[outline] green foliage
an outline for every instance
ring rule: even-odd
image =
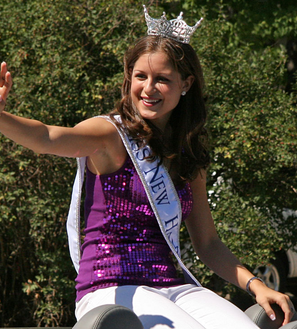
[[[282,209],[287,208],[296,210],[297,129],[296,90],[295,80],[287,80],[288,40],[296,40],[296,7],[292,1],[251,1],[236,0],[168,1],[163,0],[150,8],[151,16],[160,16],[165,9],[168,17],[177,15],[180,10],[185,11],[185,18],[192,26],[200,15],[204,17],[204,24],[195,34],[192,44],[199,54],[205,74],[209,107],[209,126],[213,162],[209,172],[209,198],[217,228],[222,239],[244,264],[253,267],[269,260],[274,250],[297,245],[295,217],[282,218]],[[142,2],[130,0],[95,1],[59,0],[55,1],[19,0],[12,1],[4,0],[0,5],[5,30],[0,37],[0,61],[6,60],[14,77],[14,86],[6,108],[13,113],[43,121],[48,124],[72,126],[84,119],[111,110],[120,96],[123,54],[129,45],[146,31],[142,13]],[[0,304],[1,326],[71,326],[74,322],[74,270],[69,258],[65,226],[75,168],[75,160],[36,155],[0,136]],[[183,227],[181,236],[184,249],[184,256],[198,278],[218,291],[230,292],[199,261],[186,241],[187,236]]]
[[[211,150],[213,162],[210,168],[208,182],[210,203],[219,234],[222,239],[244,264],[252,269],[256,266],[269,261],[275,250],[296,247],[296,215],[285,219],[283,212],[286,208],[296,210],[297,162],[297,122],[296,93],[285,93],[288,83],[286,66],[288,55],[284,39],[297,38],[290,25],[291,17],[296,17],[296,11],[290,5],[277,12],[275,4],[261,12],[261,21],[258,11],[263,4],[238,1],[221,1],[219,5],[209,6],[212,1],[205,1],[205,24],[194,37],[193,43],[200,56],[205,75],[209,108],[209,118],[208,125],[211,137]],[[223,283],[220,287],[211,281],[211,273],[192,255],[190,262],[198,276],[205,275],[204,281],[226,293],[232,291]],[[260,31],[260,26],[267,26],[267,33],[264,40]],[[276,29],[278,21],[282,21],[287,28]],[[274,28],[273,38],[267,38],[268,30]]]
[[[48,124],[72,126],[84,119],[113,109],[115,101],[119,99],[122,76],[122,58],[127,47],[139,34],[143,34],[145,27],[139,24],[142,8],[134,5],[132,1],[51,1],[18,0],[1,2],[0,9],[5,19],[6,33],[1,35],[0,60],[8,63],[14,79],[14,85],[8,103],[7,110],[22,116],[40,120]],[[75,273],[69,257],[65,226],[75,168],[75,161],[51,156],[40,156],[13,144],[2,136],[0,156],[0,214],[1,226],[0,230],[1,252],[0,297],[1,326],[51,326],[72,325],[74,321],[74,285]]]

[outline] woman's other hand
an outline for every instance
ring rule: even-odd
[[[261,282],[255,279],[251,284],[251,288],[252,292],[256,295],[256,299],[257,303],[261,305],[264,309],[269,317],[273,320],[275,319],[275,314],[272,308],[271,309],[271,304],[275,303],[280,306],[284,313],[284,320],[283,325],[289,323],[295,311],[293,303],[287,295],[280,293],[269,288]]]
[[[1,63],[0,82],[0,115],[3,111],[5,107],[7,98],[12,86],[12,78],[10,72],[8,72],[7,68],[7,64],[4,62]]]

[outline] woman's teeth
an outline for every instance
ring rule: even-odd
[[[145,99],[142,99],[143,101],[147,103],[154,104],[160,101],[160,100]]]

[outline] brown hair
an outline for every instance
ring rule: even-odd
[[[209,164],[209,154],[206,147],[207,141],[207,133],[205,128],[206,118],[206,109],[203,94],[204,83],[202,69],[196,53],[191,46],[187,44],[183,44],[171,39],[158,36],[147,36],[140,39],[132,48],[127,51],[124,61],[124,79],[122,87],[122,99],[116,110],[112,112],[111,117],[115,114],[120,114],[124,125],[131,136],[141,142],[149,143],[154,156],[158,156],[161,160],[165,157],[173,160],[174,167],[179,177],[178,182],[192,181],[197,175],[200,168],[206,168]],[[186,95],[181,97],[179,103],[173,111],[169,121],[172,131],[171,137],[169,141],[164,139],[161,132],[148,120],[143,120],[140,116],[136,107],[132,105],[130,90],[131,90],[131,75],[136,62],[143,54],[153,53],[159,51],[164,52],[168,58],[173,67],[180,73],[183,80],[190,76],[194,76],[194,81]]]

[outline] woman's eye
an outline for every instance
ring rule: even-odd
[[[157,81],[165,83],[170,81],[168,80],[170,79],[168,79],[164,77],[161,76],[157,78]]]
[[[143,74],[137,74],[135,77],[139,79],[144,79],[147,77]]]

